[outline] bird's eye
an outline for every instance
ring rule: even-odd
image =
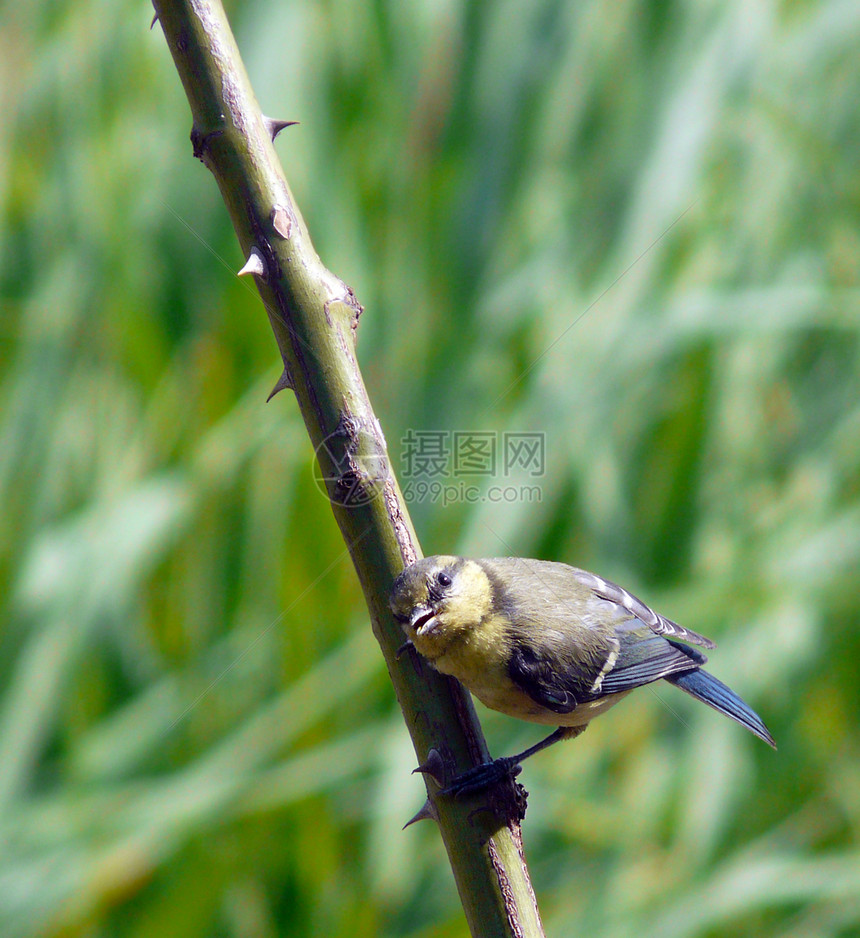
[[[439,585],[443,587],[449,587],[452,583],[452,579],[450,575],[444,572],[438,573],[436,578]]]

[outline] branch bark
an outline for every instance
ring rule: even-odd
[[[333,511],[349,549],[367,603],[375,635],[381,647],[420,764],[443,766],[447,775],[487,759],[487,749],[469,696],[459,684],[438,674],[412,653],[396,657],[404,637],[387,608],[387,594],[394,577],[421,552],[388,457],[385,442],[365,389],[355,355],[355,334],[361,309],[351,289],[324,267],[313,247],[271,143],[279,125],[262,116],[219,0],[155,0],[154,5],[190,104],[194,154],[213,172],[266,309],[285,368],[281,387],[292,386],[327,484]],[[428,801],[424,814],[438,821],[471,932],[481,936],[539,936],[543,933],[522,850],[514,785],[507,800],[436,798],[436,782],[427,777]]]

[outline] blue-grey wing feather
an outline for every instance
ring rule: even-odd
[[[617,604],[650,628],[657,635],[669,636],[711,649],[717,647],[713,641],[700,634],[685,628],[655,612],[635,596],[612,582],[585,571],[579,571],[583,579],[595,595],[603,599]]]
[[[599,689],[601,694],[621,692],[676,674],[696,669],[698,664],[682,645],[676,645],[657,635],[626,633],[622,638],[620,649],[613,667],[602,679]]]

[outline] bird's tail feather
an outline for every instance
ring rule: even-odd
[[[691,671],[669,675],[665,679],[727,716],[733,719],[775,749],[776,745],[774,739],[761,719],[739,696],[723,683],[704,670],[699,669]]]

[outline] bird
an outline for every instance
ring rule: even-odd
[[[465,796],[519,773],[522,761],[556,742],[580,735],[588,724],[636,688],[663,679],[734,720],[775,749],[775,740],[759,716],[735,692],[701,667],[709,660],[701,649],[715,649],[715,642],[658,614],[630,592],[595,574],[558,562],[512,557],[479,559],[437,554],[408,565],[394,581],[388,598],[393,617],[401,625],[410,645],[439,672],[456,678],[488,708],[534,723],[557,727],[548,737],[518,754],[479,765],[457,776],[440,790],[444,795]]]

